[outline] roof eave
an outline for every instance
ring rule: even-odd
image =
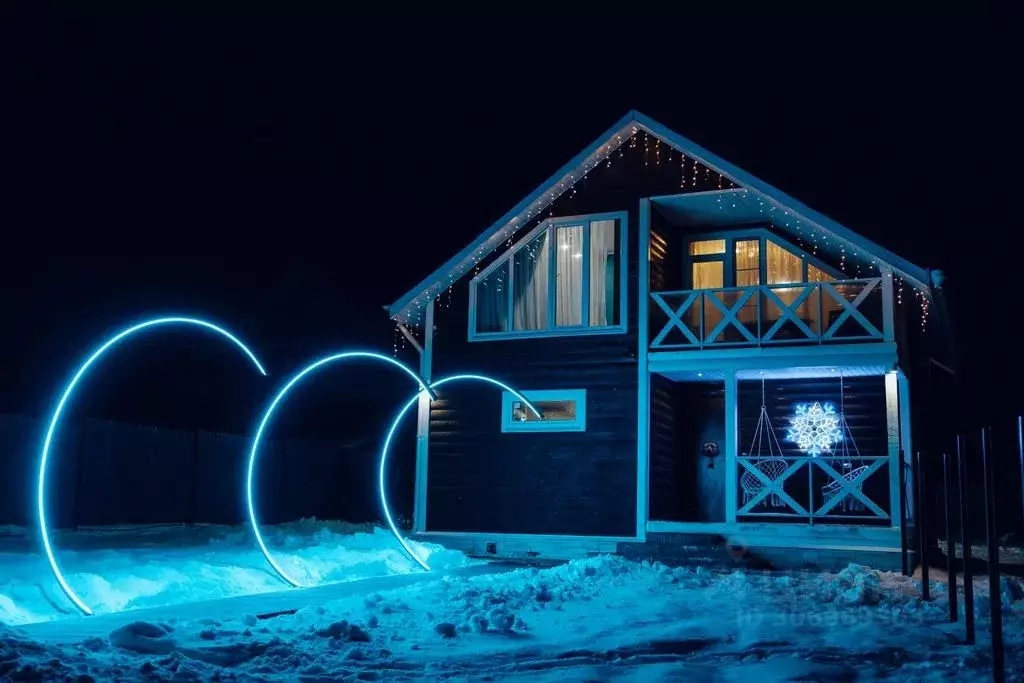
[[[630,111],[594,141],[542,183],[532,192],[484,231],[474,240],[390,306],[389,312],[392,317],[399,316],[416,298],[429,289],[445,274],[452,271],[457,265],[467,258],[498,229],[520,214],[532,203],[538,199],[563,177],[581,164],[603,145],[607,144],[619,131],[632,123],[639,114],[635,111]]]

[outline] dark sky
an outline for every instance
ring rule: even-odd
[[[1019,122],[1011,100],[1019,78],[993,16],[963,16],[930,24],[917,17],[770,24],[702,17],[623,16],[561,22],[547,16],[515,25],[490,19],[365,18],[343,14],[290,18],[268,15],[131,15],[81,10],[73,14],[21,14],[5,23],[4,64],[13,66],[0,119],[0,223],[4,230],[0,290],[4,308],[0,410],[39,414],[89,342],[153,310],[204,313],[221,320],[252,342],[279,376],[319,353],[356,344],[390,350],[392,332],[381,307],[400,296],[633,107],[921,266],[946,269],[971,391],[997,397],[1019,378],[1011,332],[1018,327],[1020,220],[1009,208],[1019,180]],[[157,348],[128,351],[125,379],[105,379],[110,396],[90,408],[104,416],[156,420],[174,410],[174,421],[239,430],[266,395],[216,344],[183,338]],[[408,388],[363,382],[330,387],[334,400],[393,406]],[[196,356],[199,370],[182,380],[174,355]]]

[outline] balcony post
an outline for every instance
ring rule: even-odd
[[[725,464],[726,468],[725,511],[725,519],[728,524],[735,524],[737,519],[738,453],[738,419],[737,380],[735,368],[730,368],[725,373],[724,387],[725,407]]]
[[[641,199],[640,206],[638,231],[639,235],[638,274],[638,347],[637,351],[638,367],[637,462],[636,521],[635,527],[637,540],[642,541],[646,539],[646,525],[649,514],[649,488],[650,376],[648,366],[649,340],[649,314],[651,303],[649,274],[650,266],[650,199]]]
[[[881,276],[882,293],[883,329],[883,339],[887,342],[891,342],[895,340],[894,331],[894,310],[893,287],[893,271],[891,267],[883,264],[880,268]]]

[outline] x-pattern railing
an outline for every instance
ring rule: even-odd
[[[883,340],[883,335],[878,326],[865,315],[864,302],[881,285],[881,278],[804,283],[650,293],[658,309],[666,315],[667,321],[650,343],[652,349],[685,349],[741,345],[746,346],[787,343],[821,343],[856,340]],[[839,333],[849,320],[857,324],[856,334]],[[859,288],[852,301],[844,295],[844,291]],[[839,313],[834,319],[826,320],[826,311]],[[681,334],[681,339],[669,339],[675,333]],[[788,336],[779,333],[788,326]]]
[[[782,456],[778,458],[787,462],[786,468],[773,478],[760,466],[766,458],[742,456],[737,459],[740,466],[736,475],[741,478],[747,472],[757,479],[761,486],[737,511],[736,515],[806,517],[810,520],[838,516],[832,511],[848,498],[858,501],[872,514],[856,516],[889,520],[891,516],[862,491],[866,479],[889,463],[888,457],[863,457],[858,462],[859,466],[849,474],[841,473],[835,466],[836,462],[849,462],[847,456]],[[808,487],[810,498],[806,506],[797,501],[785,488],[786,482],[807,466]],[[816,467],[829,476],[831,492],[829,496],[824,495],[813,475]],[[789,509],[785,512],[762,512],[757,509],[768,501],[771,496]],[[823,498],[821,505],[815,507],[815,500]]]

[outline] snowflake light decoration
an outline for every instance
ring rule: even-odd
[[[791,425],[787,436],[788,440],[795,442],[798,448],[812,456],[816,456],[825,453],[831,452],[833,445],[842,439],[842,431],[840,427],[840,417],[836,412],[833,404],[816,402],[812,404],[797,404],[795,415],[790,418]]]

